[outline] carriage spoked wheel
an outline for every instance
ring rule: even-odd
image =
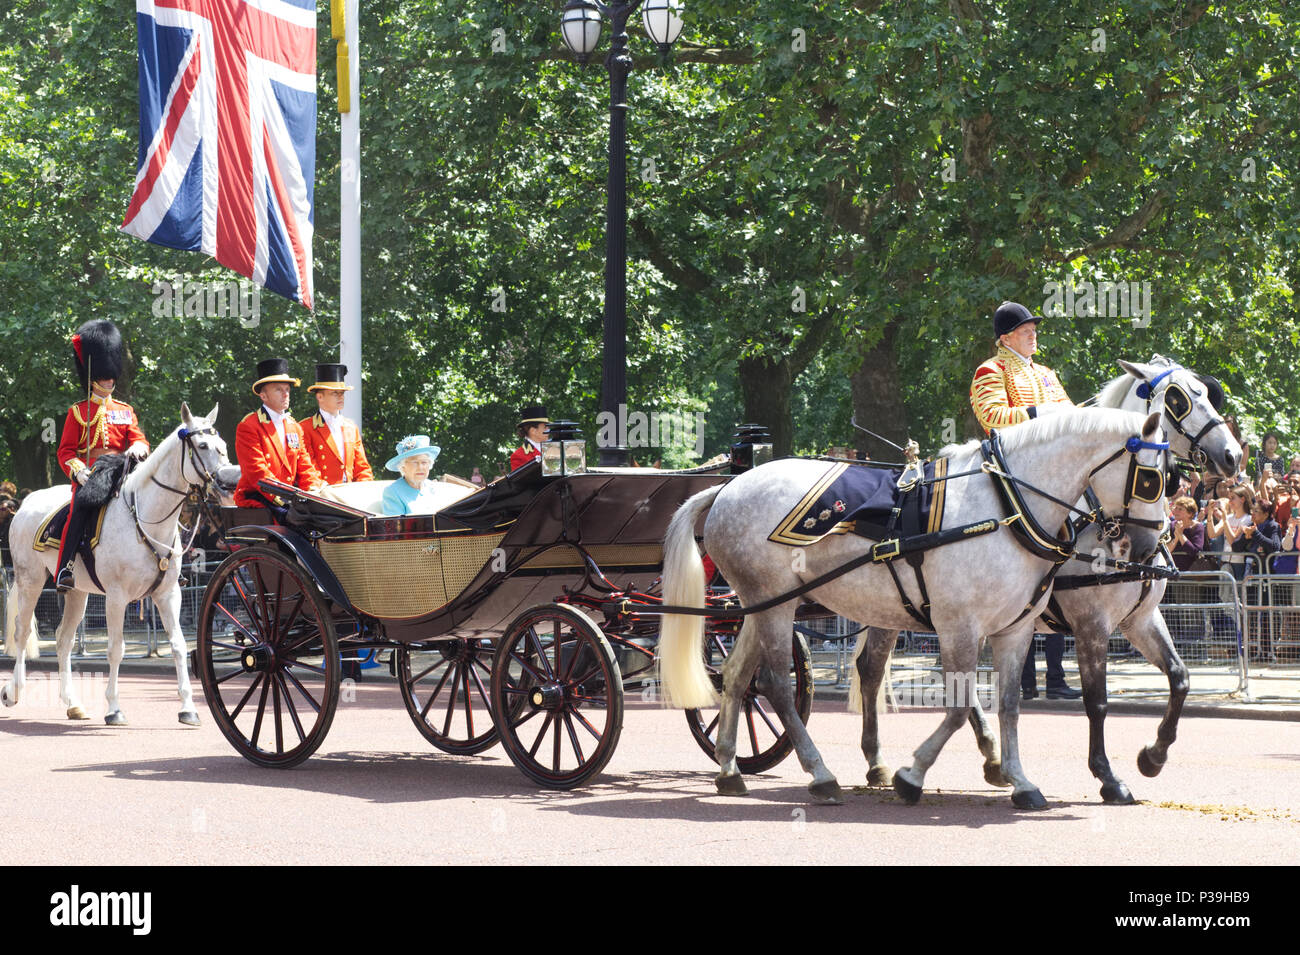
[[[742,704],[736,743],[736,762],[741,772],[751,774],[764,772],[776,766],[790,754],[793,746],[774,709],[759,693],[755,674],[746,690]],[[792,657],[788,675],[794,691],[796,708],[803,723],[807,724],[812,709],[813,687],[810,650],[804,636],[796,631],[792,638]],[[720,709],[713,708],[686,710],[686,716],[691,733],[704,751],[716,762],[716,740]],[[709,632],[706,636],[706,665],[715,688],[721,696],[723,687],[722,666],[730,652],[732,635]]]
[[[260,766],[289,769],[307,758],[322,744],[337,707],[341,668],[336,635],[327,604],[312,578],[302,567],[273,547],[253,546],[236,551],[218,567],[208,585],[200,611],[196,657],[199,678],[215,722],[238,753]]]
[[[526,610],[512,622],[498,644],[492,671],[493,710],[503,745],[512,761],[529,778],[547,788],[566,789],[576,787],[602,770],[614,752],[621,730],[623,715],[622,679],[618,664],[602,632],[582,611],[568,605],[548,604]]]
[[[490,686],[494,648],[488,640],[457,639],[442,642],[427,648],[400,646],[395,651],[394,665],[404,703],[416,727],[431,744],[444,752],[460,755],[476,754],[493,746],[499,739],[490,708]]]

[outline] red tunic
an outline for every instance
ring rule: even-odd
[[[530,444],[525,445],[516,449],[511,455],[509,462],[511,471],[515,470],[532,460],[541,456],[541,452]]]
[[[265,507],[260,498],[249,496],[253,492],[258,492],[258,480],[272,479],[306,490],[315,490],[321,485],[321,479],[306,449],[302,431],[291,415],[284,418],[285,441],[281,441],[275,425],[263,408],[247,415],[239,424],[236,431],[236,456],[241,469],[241,477],[234,496],[236,505],[244,507]]]
[[[110,396],[102,401],[95,400],[83,401],[71,406],[65,421],[56,455],[59,466],[70,479],[79,470],[90,465],[102,454],[112,452],[121,453],[137,442],[147,442],[131,406]]]
[[[354,481],[370,481],[374,479],[372,469],[367,459],[357,426],[347,418],[341,419],[340,423],[344,446],[342,452],[337,448],[329,427],[321,414],[317,413],[298,422],[304,436],[307,450],[324,483],[330,485]]]

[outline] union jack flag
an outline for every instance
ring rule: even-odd
[[[137,179],[121,230],[141,239],[177,249],[200,250],[260,285],[311,308],[316,106],[315,76],[316,0],[137,0],[140,129]]]

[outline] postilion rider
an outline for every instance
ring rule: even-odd
[[[316,382],[306,389],[314,394],[318,404],[317,413],[298,422],[304,437],[308,453],[324,484],[329,485],[374,480],[357,425],[342,415],[346,392],[352,390],[352,386],[346,384],[347,366],[335,363],[317,363],[316,368]]]
[[[1033,361],[1037,348],[1037,329],[1042,316],[1034,315],[1022,304],[1006,301],[995,310],[993,324],[997,347],[996,354],[978,367],[970,389],[971,406],[985,431],[1008,427],[1037,417],[1042,413],[1073,405],[1052,369]],[[1050,699],[1077,699],[1082,693],[1066,684],[1062,665],[1064,635],[1047,634],[1044,653],[1047,664],[1046,696]],[[1030,700],[1038,695],[1032,643],[1022,673],[1022,697]]]
[[[523,444],[511,453],[509,463],[512,472],[532,460],[541,456],[541,444],[546,438],[549,419],[545,405],[528,405],[520,411],[520,419],[516,428],[518,437]]]
[[[131,406],[112,397],[112,392],[122,372],[123,343],[120,332],[110,320],[94,320],[84,323],[72,338],[74,360],[83,393],[88,393],[88,398],[71,406],[66,417],[56,456],[60,467],[72,480],[72,505],[61,539],[55,584],[59,592],[73,589],[76,553],[89,515],[77,504],[77,490],[88,480],[93,463],[103,454],[115,452],[140,460],[149,454],[149,446]]]
[[[234,496],[236,506],[266,508],[267,499],[257,486],[260,480],[271,479],[309,491],[318,490],[322,481],[307,450],[302,430],[289,412],[291,388],[301,382],[288,374],[288,361],[281,358],[271,358],[258,362],[253,390],[263,402],[261,408],[245,416],[236,428],[236,451],[241,474]]]

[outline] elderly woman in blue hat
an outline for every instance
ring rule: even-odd
[[[385,463],[386,470],[401,473],[401,480],[396,480],[383,492],[382,511],[384,515],[392,516],[410,514],[432,513],[436,508],[436,483],[428,479],[430,471],[440,451],[440,447],[432,445],[428,435],[409,435],[398,442],[396,455]]]

